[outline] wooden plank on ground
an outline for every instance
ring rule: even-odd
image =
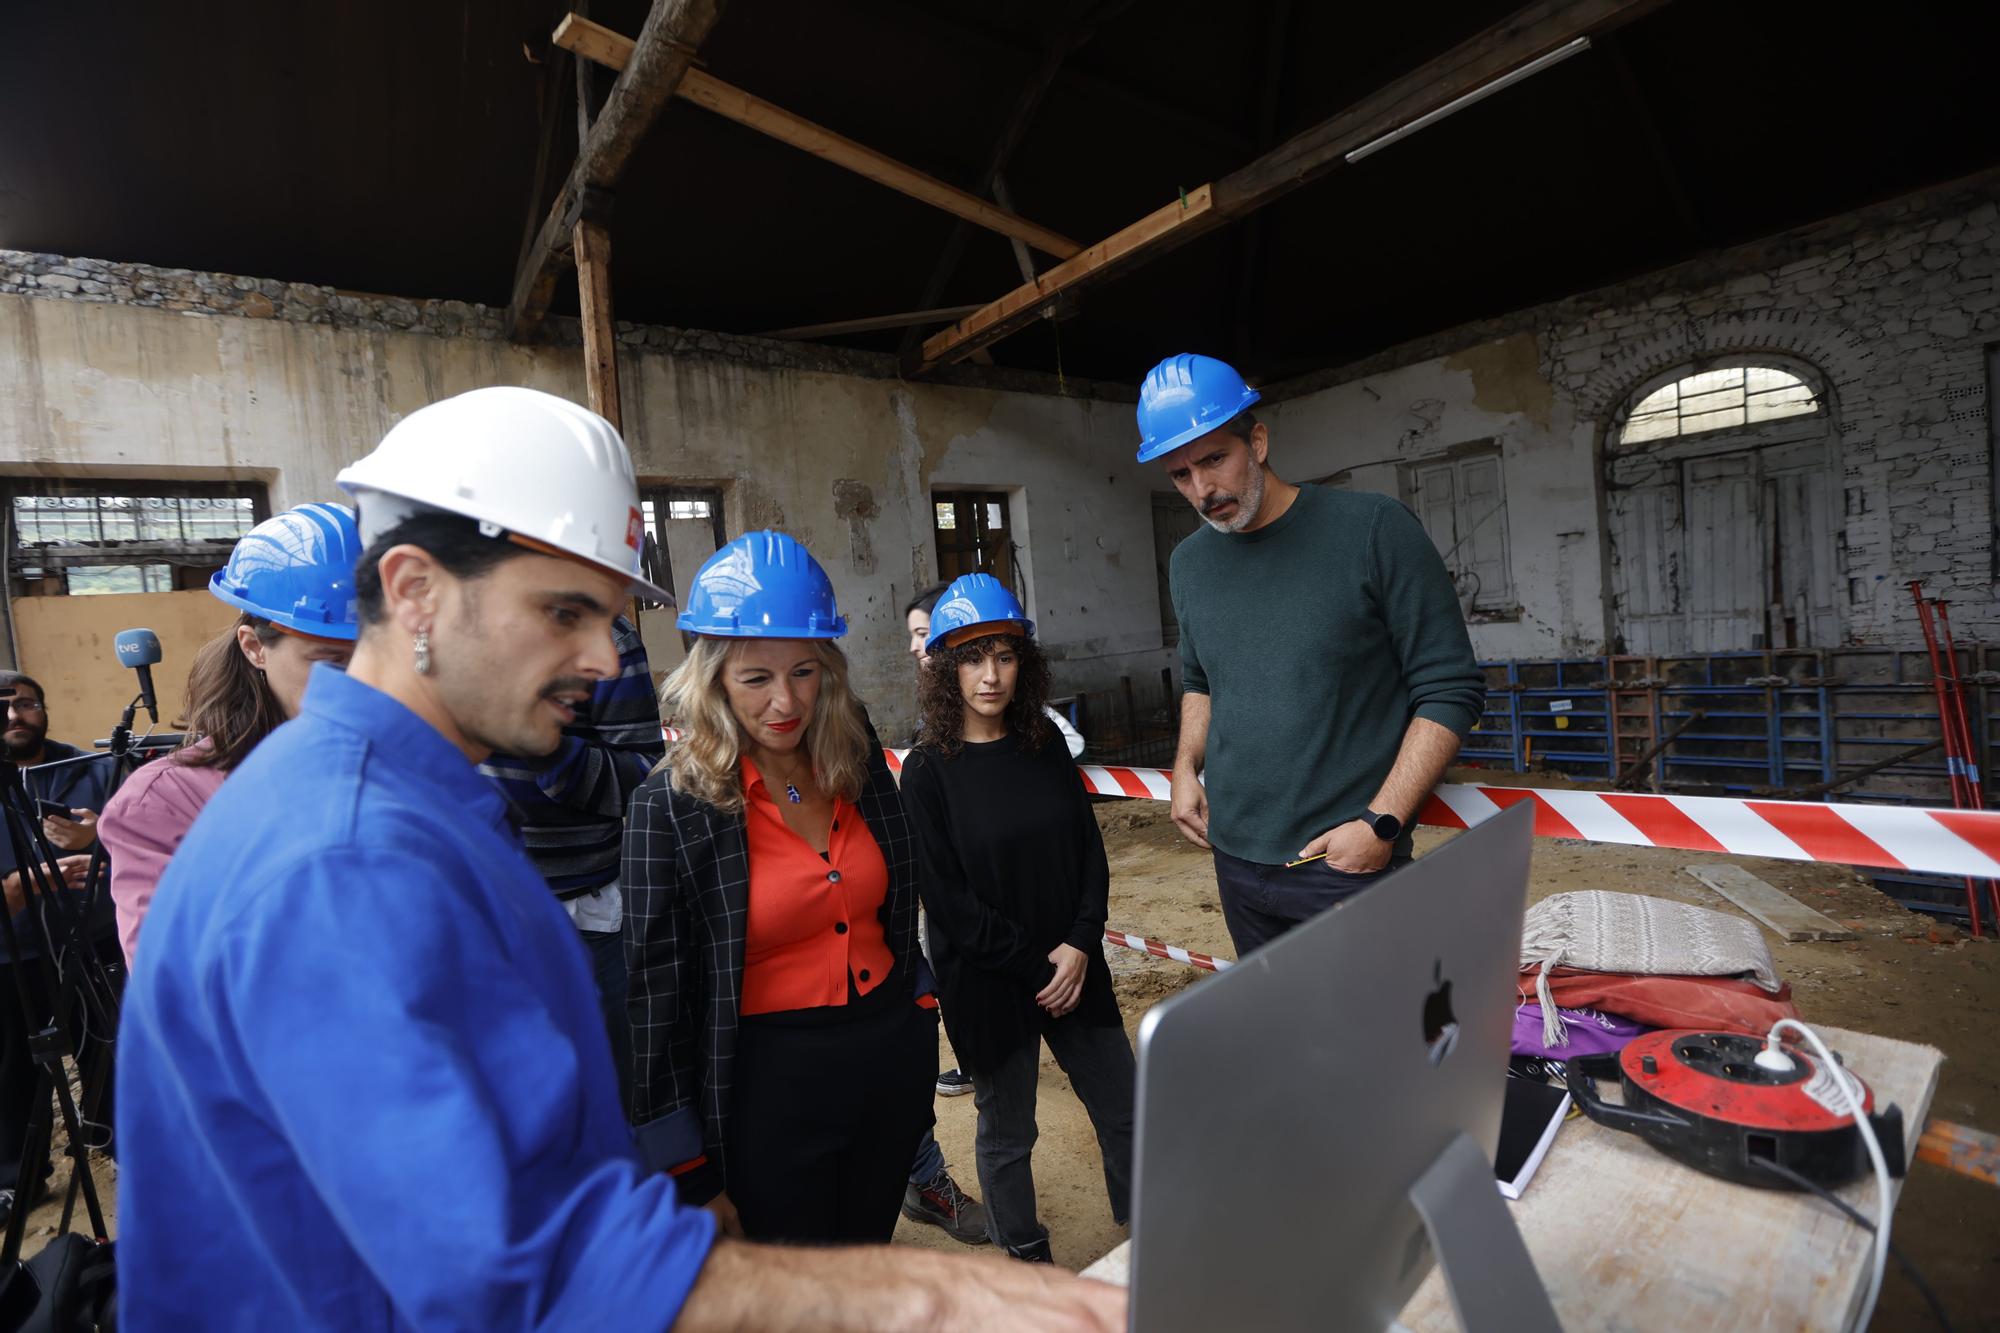
[[[1828,940],[1833,941],[1856,939],[1856,933],[1806,906],[1739,866],[1724,862],[1686,866],[1685,871],[1745,911],[1786,941]]]
[[[972,223],[1020,241],[1059,259],[1077,254],[1083,247],[1077,242],[987,201],[692,67],[683,74],[675,94],[703,108]],[[632,40],[576,14],[567,15],[555,31],[553,41],[581,57],[622,70],[633,46]]]

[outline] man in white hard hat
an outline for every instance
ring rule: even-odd
[[[623,1116],[590,971],[575,932],[508,827],[501,795],[474,767],[487,754],[546,755],[597,683],[618,670],[611,620],[630,593],[672,600],[639,577],[639,514],[630,460],[615,430],[594,414],[543,393],[505,388],[474,391],[411,414],[339,479],[358,501],[364,549],[356,575],[362,631],[348,672],[316,667],[299,717],[269,737],[205,808],[161,881],[125,1009],[121,1046],[121,1320],[128,1328],[712,1328],[1122,1327],[1122,1294],[1041,1268],[886,1249],[787,1251],[718,1239],[710,1214],[678,1205],[670,1179],[645,1172]]]

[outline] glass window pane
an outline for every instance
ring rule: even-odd
[[[1671,411],[1678,402],[1679,386],[1675,384],[1670,384],[1650,394],[1636,405],[1632,412],[1635,417],[1642,414],[1663,411]]]
[[[1768,397],[1752,398],[1748,410],[1748,420],[1753,422],[1778,419],[1799,415],[1812,414],[1818,410],[1818,404],[1809,398],[1802,400],[1786,400],[1773,395]]]
[[[955,505],[948,502],[939,502],[934,504],[934,517],[935,527],[941,531],[952,531],[956,529]]]
[[[1774,367],[1752,366],[1745,369],[1747,387],[1753,392],[1763,391],[1797,385],[1801,385],[1801,381],[1794,375]]]
[[[987,511],[986,522],[988,530],[998,530],[1006,526],[1002,511],[1002,507],[999,503],[989,502],[985,505]]]
[[[1726,407],[1740,406],[1744,400],[1744,394],[1740,385],[1694,394],[1684,394],[1681,401],[1681,413],[1684,419]]]
[[[1740,388],[1745,380],[1743,367],[1730,367],[1696,374],[1680,380],[1677,386],[1684,401],[1689,396],[1727,388]]]
[[[1682,431],[1687,434],[1714,429],[1745,424],[1745,411],[1740,406],[1683,418]]]
[[[1643,418],[1635,418],[1627,424],[1620,436],[1621,442],[1634,442],[1670,438],[1679,434],[1679,418],[1673,414],[1653,414]]]

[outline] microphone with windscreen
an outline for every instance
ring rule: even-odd
[[[157,724],[159,720],[154,686],[149,667],[162,661],[162,650],[158,635],[150,629],[136,628],[119,632],[115,638],[115,650],[120,663],[136,670],[143,704],[152,721]]]

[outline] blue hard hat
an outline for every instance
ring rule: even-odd
[[[925,646],[926,653],[934,651],[947,636],[978,626],[993,625],[996,632],[1005,632],[997,627],[1009,623],[1018,624],[1024,637],[1033,637],[1035,623],[1028,618],[1022,604],[1006,586],[990,574],[977,572],[960,576],[946,588],[932,611],[930,633]]]
[[[848,626],[837,610],[833,587],[825,571],[801,543],[783,532],[765,530],[745,534],[725,544],[701,566],[694,578],[686,609],[677,618],[678,629],[700,635],[715,637],[827,639],[844,636]]]
[[[355,593],[355,565],[363,549],[353,511],[342,504],[309,503],[287,510],[255,526],[236,543],[224,567],[212,576],[208,589],[222,601],[294,632],[315,637],[352,641],[359,635]]]
[[[1248,386],[1232,367],[1217,359],[1197,354],[1180,354],[1164,359],[1149,372],[1141,386],[1136,414],[1141,440],[1137,461],[1149,462],[1225,425],[1260,400],[1261,394]]]

